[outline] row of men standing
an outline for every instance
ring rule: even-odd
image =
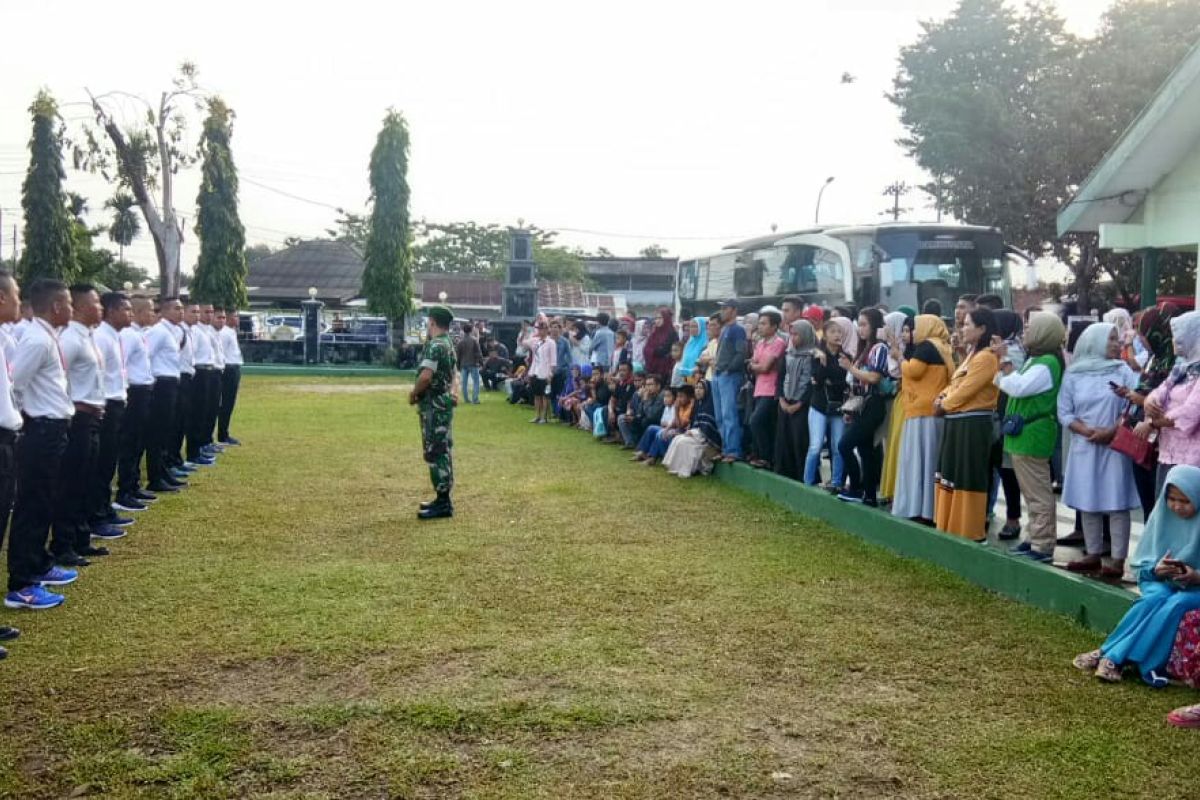
[[[39,279],[28,288],[28,304],[21,304],[19,287],[11,275],[0,271],[0,545],[11,507],[6,607],[38,610],[60,606],[66,598],[48,588],[74,583],[80,567],[109,552],[93,540],[120,539],[133,521],[119,512],[142,512],[162,495],[181,491],[190,473],[214,465],[223,447],[240,444],[228,432],[236,400],[242,359],[237,340],[236,312],[195,304],[184,306],[178,298],[164,298],[156,309],[153,299],[110,292],[100,296],[94,286]],[[0,626],[0,640],[15,638],[16,630]]]

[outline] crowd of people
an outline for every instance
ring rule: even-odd
[[[510,402],[534,405],[533,424],[560,422],[589,431],[598,440],[632,450],[632,459],[648,467],[659,464],[680,477],[709,473],[717,463],[744,462],[826,490],[848,503],[861,504],[986,544],[990,535],[1013,542],[1012,556],[1052,563],[1057,545],[1082,546],[1083,556],[1064,563],[1066,570],[1116,583],[1125,574],[1134,512],[1140,510],[1148,531],[1129,567],[1142,585],[1141,607],[1158,593],[1145,582],[1170,583],[1171,618],[1158,621],[1157,648],[1149,658],[1124,649],[1088,654],[1076,662],[1110,680],[1131,664],[1160,679],[1171,661],[1174,678],[1200,686],[1200,590],[1200,523],[1192,516],[1200,496],[1200,322],[1200,314],[1167,304],[1132,314],[1119,306],[1103,314],[1069,316],[1034,307],[1017,314],[994,295],[963,295],[947,315],[936,300],[921,308],[824,308],[793,297],[744,315],[733,298],[716,313],[677,325],[670,310],[662,307],[649,319],[597,317],[594,330],[582,321],[540,317],[522,329],[505,386]],[[1057,493],[1076,517],[1075,532],[1059,538]],[[1199,710],[1174,717],[1175,724],[1200,724]],[[1003,491],[1003,520],[993,520]]]
[[[236,310],[179,301],[98,291],[95,286],[41,279],[26,287],[25,300],[14,276],[0,271],[0,515],[0,543],[8,530],[6,608],[44,611],[62,605],[67,597],[55,589],[76,582],[82,568],[111,553],[105,544],[124,537],[134,518],[162,497],[187,488],[189,474],[214,465],[224,449],[241,443],[229,433],[242,367]],[[18,637],[18,629],[0,625],[0,642]]]

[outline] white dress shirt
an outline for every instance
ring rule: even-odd
[[[221,346],[221,351],[224,358],[225,364],[241,366],[243,363],[243,358],[237,336],[237,331],[233,328],[227,325],[218,332],[218,339]]]
[[[150,361],[152,374],[156,379],[161,377],[178,379],[180,375],[180,349],[183,336],[182,330],[168,320],[163,319],[149,329],[146,335],[146,344]]]
[[[103,367],[103,357],[94,340],[92,329],[76,321],[71,321],[60,336],[60,345],[66,362],[70,397],[73,402],[104,408],[106,398],[102,383]]]
[[[13,325],[11,333],[12,336],[15,341],[19,342],[28,328],[31,321],[23,318]]]
[[[214,363],[214,349],[213,345],[214,339],[213,330],[210,325],[199,322],[191,327],[193,335],[193,342],[194,364],[198,367],[212,367]]]
[[[213,364],[216,369],[223,370],[226,362],[224,352],[221,344],[220,337],[221,330],[219,330],[214,327],[210,326],[209,329],[213,351]]]
[[[153,386],[154,380],[145,339],[145,331],[139,326],[135,324],[122,330],[119,335],[123,348],[128,386]]]
[[[107,322],[102,322],[94,333],[93,338],[101,354],[103,366],[103,386],[106,400],[125,402],[127,398],[127,381],[123,345],[118,332]]]
[[[27,327],[17,347],[12,369],[13,388],[21,411],[29,417],[43,417],[66,420],[74,415],[74,405],[69,396],[65,358],[59,344],[58,335],[46,321],[36,317]]]
[[[1015,371],[1007,375],[1002,372],[997,373],[993,381],[998,388],[1010,397],[1020,398],[1033,396],[1047,392],[1054,388],[1053,377],[1049,369],[1044,364],[1033,364],[1022,372]]]
[[[10,376],[11,357],[15,354],[16,342],[8,331],[0,331],[0,428],[16,432],[22,425],[22,418],[18,410]]]
[[[181,375],[194,375],[195,371],[194,360],[194,334],[190,326],[186,323],[180,323],[179,327],[183,334],[183,340],[180,352],[180,369]]]

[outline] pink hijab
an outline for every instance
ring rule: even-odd
[[[848,357],[852,360],[856,358],[858,349],[858,334],[856,326],[853,321],[845,317],[833,317],[829,321],[837,326],[842,333],[843,340],[841,347]]]

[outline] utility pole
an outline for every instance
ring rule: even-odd
[[[882,195],[893,197],[893,206],[890,212],[883,213],[890,213],[894,221],[898,221],[900,215],[902,210],[899,205],[901,197],[909,193],[911,189],[904,181],[897,181],[884,188]]]

